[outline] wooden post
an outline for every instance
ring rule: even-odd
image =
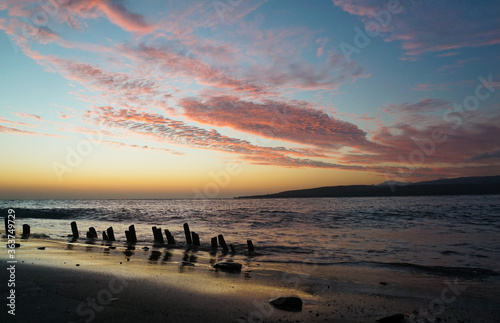
[[[253,253],[255,250],[254,251],[254,246],[252,240],[247,240],[248,251],[249,253]]]
[[[184,230],[187,244],[190,245],[192,245],[192,240],[190,231],[188,223],[184,223]]]
[[[231,253],[233,254],[237,253],[235,251],[235,248],[233,244],[230,244]]]
[[[157,243],[158,241],[157,227],[155,226],[152,227],[152,228],[154,239],[154,243]]]
[[[27,224],[23,224],[23,229],[22,238],[29,238],[30,234],[30,226]]]
[[[222,234],[221,234],[217,236],[219,237],[218,238],[219,244],[223,249],[223,250],[226,254],[228,252],[228,248],[224,238]]]
[[[165,234],[167,238],[167,243],[170,244],[176,244],[174,237],[172,235],[168,229],[165,229]]]
[[[8,216],[5,216],[4,219],[4,225],[5,231],[5,235],[8,235]]]
[[[125,232],[127,243],[132,243],[131,240],[131,236],[129,231],[127,230],[125,230]]]
[[[154,238],[155,243],[159,243],[164,244],[164,241],[162,233],[161,228],[158,228],[155,226],[152,227]]]
[[[108,235],[107,235],[106,231],[102,231],[102,237],[104,238],[101,238],[105,241],[109,241]]]
[[[89,227],[89,232],[91,233],[91,237],[95,238],[96,240],[98,236],[96,231],[94,227]]]
[[[200,246],[200,241],[199,236],[196,232],[192,232],[192,235],[193,245],[198,246]]]
[[[217,237],[213,237],[212,239],[211,237],[211,248],[215,250],[217,249]]]
[[[107,230],[107,234],[109,242],[110,241],[116,241],[115,239],[114,232],[112,227],[109,227]]]
[[[136,234],[135,227],[134,225],[130,225],[129,228],[130,241],[129,242],[134,244],[137,243],[137,238]]]
[[[77,225],[75,221],[73,221],[72,223],[71,221],[71,226],[72,230],[73,240],[75,240],[79,238],[79,235]]]
[[[161,228],[159,228],[158,227],[157,232],[159,243],[163,244],[165,243],[162,232]]]

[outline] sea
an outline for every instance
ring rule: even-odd
[[[495,195],[479,196],[437,196],[403,197],[258,199],[232,199],[182,200],[150,199],[94,200],[0,200],[0,214],[7,215],[9,209],[15,209],[17,234],[22,231],[22,224],[30,224],[32,237],[68,240],[71,233],[70,222],[77,221],[81,238],[91,226],[99,232],[113,226],[117,243],[126,243],[125,232],[131,224],[135,226],[139,245],[153,245],[152,226],[168,229],[177,241],[177,248],[186,247],[183,224],[187,222],[192,230],[199,234],[201,242],[200,250],[210,250],[210,238],[223,234],[228,245],[233,244],[237,253],[245,255],[247,240],[252,240],[255,247],[253,261],[263,263],[277,263],[379,267],[425,272],[431,274],[455,274],[489,276],[500,276],[500,196]]]

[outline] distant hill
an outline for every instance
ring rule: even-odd
[[[329,197],[364,197],[387,196],[414,196],[437,195],[475,195],[500,194],[500,175],[495,176],[473,177],[464,177],[449,179],[443,179],[413,183],[391,182],[386,182],[376,185],[359,185],[337,186],[331,186],[308,189],[292,190],[272,194],[236,197],[239,198],[306,198]]]

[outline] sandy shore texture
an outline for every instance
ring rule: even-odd
[[[0,322],[375,322],[379,319],[400,313],[387,322],[500,322],[500,280],[496,277],[456,277],[382,269],[340,266],[322,266],[311,264],[281,264],[261,263],[247,256],[213,255],[203,251],[135,246],[135,250],[128,250],[126,245],[118,243],[111,247],[98,242],[94,244],[76,243],[59,240],[31,238],[27,240],[17,239],[21,246],[15,249],[15,288],[7,287],[10,277],[7,239],[2,239],[3,250],[0,254],[2,268],[0,277],[3,304],[0,316]],[[270,305],[268,300],[282,296],[299,296],[303,301],[303,309],[297,312],[281,310]],[[228,273],[212,268],[215,262],[229,259],[244,265],[240,273]],[[10,289],[15,289],[15,316],[8,313]]]

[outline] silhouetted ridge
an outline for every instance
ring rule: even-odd
[[[440,195],[479,195],[500,194],[500,175],[495,176],[475,177],[465,177],[450,179],[444,179],[413,183],[393,185],[387,182],[382,185],[363,185],[333,186],[287,191],[272,194],[237,197],[240,198],[307,198],[330,197],[366,197],[389,196],[417,196]]]

